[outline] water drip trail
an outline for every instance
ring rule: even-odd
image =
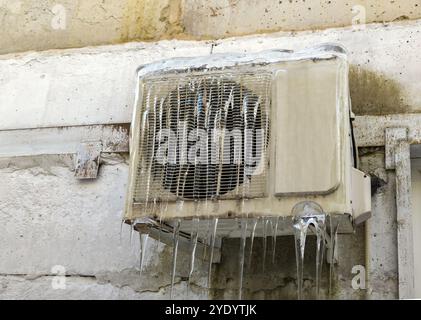
[[[245,249],[245,248],[247,236],[247,227],[248,219],[246,218],[241,220],[241,237],[240,241],[239,262],[239,286],[238,299],[242,301],[242,299],[244,272]]]
[[[171,284],[170,299],[173,299],[173,293],[175,280],[176,268],[178,249],[179,237],[179,233],[181,221],[182,220],[178,219],[174,227],[173,240],[173,254],[172,265]]]

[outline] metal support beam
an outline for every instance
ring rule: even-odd
[[[408,128],[386,128],[385,132],[386,142],[385,149],[386,147],[386,169],[396,169],[396,196],[397,218],[398,261],[399,287],[399,299],[409,299],[414,297],[414,264],[413,241],[413,232],[411,206],[411,179],[410,156],[410,144],[408,140]]]

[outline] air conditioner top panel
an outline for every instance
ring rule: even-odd
[[[298,51],[284,50],[271,50],[254,53],[219,53],[206,56],[174,58],[159,61],[149,64],[140,66],[137,70],[137,74],[139,78],[152,75],[178,71],[182,72],[193,69],[210,69],[231,67],[239,64],[244,65],[250,64],[253,65],[261,65],[279,62],[283,62],[316,59],[329,59],[337,57],[347,60],[346,49],[339,44],[333,44],[327,43],[314,47]]]

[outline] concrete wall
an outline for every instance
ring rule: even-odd
[[[72,155],[62,156],[46,156],[0,159],[0,178],[2,182],[0,189],[0,258],[0,299],[160,299],[169,297],[171,250],[168,246],[149,241],[145,271],[141,277],[139,271],[139,239],[137,233],[131,234],[129,227],[121,223],[128,171],[127,155],[110,154],[103,157],[99,177],[96,181],[81,182],[74,178],[74,159]],[[185,283],[179,284],[181,278],[177,278],[177,297],[183,298],[186,292]],[[194,287],[191,296],[197,298],[206,297],[206,290]],[[180,266],[188,265],[187,257],[179,256]],[[57,284],[61,284],[60,272],[65,272],[65,288]],[[182,267],[178,274],[183,273]]]
[[[44,0],[38,1],[0,0],[0,20],[1,24],[0,37],[0,53],[58,48],[81,47],[91,45],[121,43],[136,39],[154,39],[162,37],[171,37],[184,31],[180,25],[181,17],[180,0],[76,0]]]
[[[185,5],[184,21],[186,33],[199,36],[218,37],[225,37],[229,35],[249,34],[253,33],[284,30],[304,30],[346,26],[362,23],[387,22],[405,19],[415,19],[421,17],[421,9],[419,1],[413,0],[390,1],[372,0],[349,1],[345,0],[327,1],[313,0],[301,1],[285,0],[281,1],[265,0],[215,0],[207,1],[205,6],[204,1],[186,0]]]
[[[359,115],[421,112],[421,84],[418,80],[421,73],[421,60],[418,49],[421,38],[421,21],[391,23],[387,28],[380,24],[369,25],[365,30],[356,31],[351,28],[333,29],[318,32],[278,33],[262,36],[232,38],[215,42],[199,41],[164,41],[153,43],[131,43],[122,45],[48,52],[42,53],[12,54],[0,56],[0,84],[2,92],[7,92],[7,95],[0,95],[0,114],[1,118],[0,129],[8,129],[107,123],[121,123],[130,122],[133,101],[134,73],[139,65],[162,59],[178,56],[206,55],[212,52],[255,52],[268,49],[301,49],[325,42],[337,42],[343,44],[349,50],[350,74],[350,88],[354,112]]]
[[[418,0],[397,0],[393,1],[371,0],[348,1],[346,0],[324,1],[315,0],[299,1],[285,0],[281,1],[265,0],[126,0],[0,0],[0,54],[13,52],[59,48],[81,47],[91,45],[122,43],[133,40],[152,40],[175,38],[216,39],[231,36],[285,30],[292,31],[338,27],[366,23],[416,19],[421,17],[421,6]]]

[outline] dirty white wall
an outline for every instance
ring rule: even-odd
[[[112,46],[0,55],[0,130],[41,127],[109,123],[124,123],[130,121],[134,89],[134,71],[140,65],[164,58],[209,54],[213,44],[213,52],[226,52],[230,51],[253,52],[268,49],[300,49],[322,42],[340,42],[348,48],[351,67],[350,81],[354,110],[359,114],[377,114],[419,112],[421,107],[419,76],[421,72],[421,58],[418,53],[421,40],[421,20],[394,23],[387,25],[375,24],[358,31],[351,27],[314,32],[276,33],[269,35],[242,37],[216,41],[164,41],[152,43],[132,43]],[[124,229],[120,241],[120,220],[127,178],[127,155],[108,155],[104,158],[98,180],[90,182],[79,182],[73,176],[74,159],[70,155],[2,159],[0,165],[0,298],[159,298],[168,297],[171,251],[168,247],[151,242],[144,273],[140,278],[138,270],[139,256],[138,239],[134,238],[130,246],[129,231]],[[393,198],[393,173],[386,174],[385,183],[373,198],[373,217],[366,231],[363,225],[355,235],[342,236],[335,295],[339,298],[395,298],[397,293],[396,247]],[[264,275],[250,277],[245,286],[249,296],[256,298],[295,298],[294,261],[290,239],[285,238],[279,245],[290,252],[289,265],[280,276],[278,267]],[[213,297],[230,297],[235,293],[236,273],[229,261],[237,251],[235,241],[227,243],[222,256],[227,257],[216,270]],[[361,154],[363,169],[376,175],[383,168],[384,152],[380,150],[366,150]],[[370,281],[368,290],[355,290],[351,288],[352,268],[356,264],[367,265]],[[207,297],[205,274],[206,266],[199,266],[190,297]],[[181,256],[176,297],[186,297],[186,257]],[[67,290],[52,289],[57,264],[66,268]],[[370,253],[366,257],[364,245],[370,243]]]
[[[69,125],[79,125],[104,123],[121,123],[130,122],[133,94],[135,70],[139,65],[162,59],[179,56],[209,55],[214,44],[213,52],[255,52],[268,49],[301,49],[324,42],[337,42],[343,44],[349,50],[350,74],[350,88],[353,100],[353,111],[358,114],[383,114],[417,112],[421,111],[420,83],[418,79],[421,72],[421,58],[418,52],[420,40],[421,20],[391,24],[386,27],[381,24],[374,24],[358,31],[350,27],[342,29],[333,29],[317,32],[281,33],[259,36],[250,36],[216,41],[165,41],[150,43],[131,43],[120,45],[39,53],[11,54],[0,56],[0,83],[3,92],[9,93],[0,95],[1,115],[0,129],[9,129]]]
[[[339,0],[332,1],[326,0],[305,0],[301,1],[291,0],[245,0],[209,0],[204,6],[204,1],[185,0],[184,13],[185,32],[195,35],[214,37],[222,37],[235,34],[245,34],[283,30],[304,30],[346,26],[359,23],[387,22],[420,18],[421,10],[419,1],[415,0],[388,1],[380,0],[361,0],[357,1]]]
[[[400,20],[408,20],[421,18],[421,5],[418,0],[360,0],[356,1],[340,0],[299,0],[175,0],[20,0],[0,0],[0,53],[59,48],[81,47],[90,45],[113,44],[136,40],[154,40],[175,38],[190,39],[216,39],[230,36],[278,31],[294,31],[346,26],[359,23],[388,22]]]
[[[181,0],[53,0],[0,0],[0,23],[2,27],[0,31],[0,53],[58,48],[81,47],[91,45],[121,43],[136,39],[148,39],[164,37],[170,37],[174,34],[181,33],[182,29],[179,25],[181,11],[180,6]]]

